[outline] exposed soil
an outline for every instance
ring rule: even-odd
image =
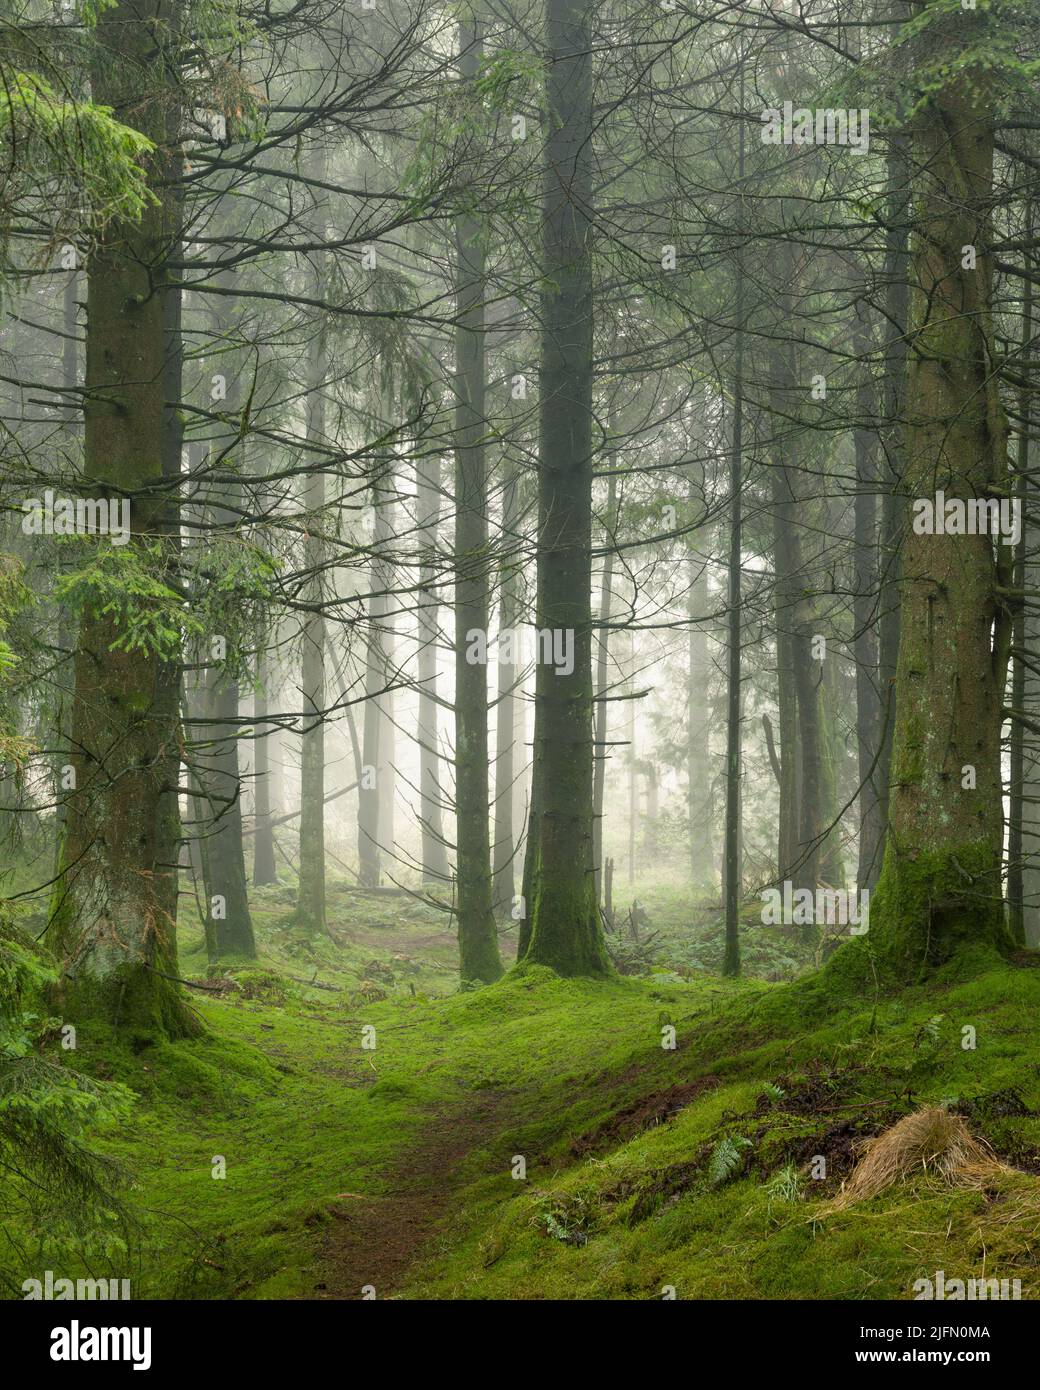
[[[903,1112],[897,1108],[867,1115],[852,1116],[802,1140],[793,1150],[792,1159],[799,1168],[804,1167],[820,1154],[826,1159],[826,1179],[815,1179],[812,1185],[817,1194],[827,1192],[853,1171],[861,1155],[864,1141],[875,1137],[903,1117]]]
[[[1033,1116],[1036,1112],[1029,1107],[1017,1088],[1009,1087],[1001,1090],[963,1099],[953,1108],[966,1118],[978,1124],[983,1124],[999,1118]]]
[[[669,1120],[702,1093],[719,1085],[719,1080],[716,1076],[701,1077],[690,1083],[676,1085],[643,1097],[621,1109],[596,1128],[576,1137],[570,1144],[570,1153],[578,1159],[602,1147],[615,1147],[648,1129]]]
[[[329,1206],[333,1216],[323,1248],[323,1284],[315,1289],[315,1298],[333,1300],[362,1299],[366,1288],[374,1289],[376,1299],[394,1296],[409,1270],[428,1253],[429,1248],[451,1207],[463,1164],[493,1130],[500,1107],[499,1098],[483,1095],[463,1111],[429,1115],[424,1122],[420,1143],[403,1157],[388,1175],[388,1191],[378,1195],[342,1194]]]
[[[461,1107],[427,1116],[419,1142],[389,1171],[387,1192],[377,1195],[342,1192],[328,1206],[333,1218],[324,1239],[322,1283],[315,1287],[314,1297],[327,1300],[362,1299],[369,1288],[377,1299],[396,1296],[411,1270],[429,1255],[453,1207],[453,1198],[468,1160],[500,1125],[504,1097],[485,1093]],[[877,1135],[905,1114],[905,1102],[880,1102],[849,1108],[839,1102],[843,1078],[822,1068],[794,1085],[776,1108],[790,1114],[819,1117],[822,1129],[789,1145],[787,1158],[803,1168],[817,1153],[827,1157],[827,1177],[815,1189],[821,1193],[835,1188],[856,1167],[864,1140]],[[616,1111],[608,1120],[574,1139],[570,1145],[570,1155],[578,1160],[597,1150],[614,1147],[656,1125],[667,1122],[700,1095],[721,1083],[711,1075],[645,1095]],[[630,1219],[635,1224],[700,1181],[714,1143],[708,1139],[686,1161],[664,1167],[647,1186],[623,1182],[605,1198],[616,1202],[638,1193]],[[977,1120],[1032,1113],[1012,1089],[962,1102],[957,1109]],[[764,1097],[755,1111],[761,1127],[775,1103]],[[1018,1154],[1017,1165],[1035,1171],[1027,1156]],[[469,1167],[467,1181],[476,1176]]]
[[[1008,959],[1011,964],[1019,968],[1040,968],[1040,950],[1033,948],[1020,948],[1009,953]]]

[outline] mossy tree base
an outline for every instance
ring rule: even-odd
[[[605,977],[614,973],[606,949],[599,910],[595,897],[593,877],[589,872],[584,882],[573,874],[547,875],[540,864],[535,864],[534,895],[522,963],[547,966],[563,977]]]
[[[491,984],[501,978],[504,972],[497,940],[497,934],[492,918],[490,933],[485,932],[475,939],[471,938],[464,943],[460,943],[463,948],[460,953],[460,979],[464,984],[469,983]]]
[[[917,983],[927,972],[943,965],[963,950],[989,947],[1003,955],[1015,947],[1006,922],[1001,887],[999,851],[987,840],[971,845],[945,851],[901,853],[889,844],[881,877],[870,899],[869,932],[845,945],[827,964],[822,978],[832,983],[856,974],[864,985],[873,980],[878,988]]]
[[[155,1043],[202,1036],[206,1030],[171,981],[147,966],[127,964],[102,977],[91,975],[65,976],[56,991],[54,1002],[66,1017],[80,1029],[97,1026],[126,1040],[136,1050]]]

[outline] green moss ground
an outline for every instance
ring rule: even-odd
[[[130,1275],[136,1297],[257,1298],[357,1296],[368,1272],[350,1243],[367,1208],[375,1241],[392,1240],[405,1173],[414,1250],[389,1284],[372,1249],[377,1292],[416,1298],[653,1298],[672,1285],[678,1298],[909,1298],[914,1279],[923,1276],[1020,1278],[1023,1298],[1037,1297],[1040,1172],[1040,972],[1025,953],[1014,964],[983,952],[959,956],[927,983],[893,998],[873,999],[854,970],[782,983],[674,977],[575,981],[533,967],[479,992],[451,995],[453,948],[442,918],[403,899],[364,900],[342,891],[331,902],[335,942],[301,943],[281,926],[290,910],[275,888],[256,895],[261,961],[232,970],[226,994],[192,993],[207,1036],[131,1054],[104,1037],[81,1034],[73,1062],[93,1074],[123,1081],[139,1096],[129,1127],[102,1140],[135,1175],[132,1199],[141,1223],[128,1254],[90,1262],[91,1274]],[[1008,1161],[1024,1169],[983,1192],[953,1191],[921,1178],[837,1215],[823,1212],[854,1160],[853,1145],[922,1103],[955,1104]],[[182,974],[205,976],[200,936],[189,928],[181,945]],[[430,1135],[454,1130],[465,1139],[447,1164]],[[805,1163],[820,1152],[829,1158],[826,1180],[808,1178]],[[361,1048],[365,1025],[376,1028],[376,1050]],[[676,1028],[675,1051],[660,1046],[666,1025]],[[727,1138],[733,1171],[717,1179]],[[226,1160],[226,1179],[210,1176],[216,1155]],[[511,1177],[516,1155],[525,1159],[526,1177]],[[962,1047],[967,1026],[975,1028],[975,1049]],[[68,1256],[55,1272],[75,1277]]]
[[[481,1189],[482,1210],[443,1252],[416,1272],[406,1292],[418,1297],[657,1298],[668,1285],[682,1298],[909,1298],[914,1280],[944,1268],[948,1277],[1020,1278],[1023,1297],[1036,1297],[1040,1184],[1029,1171],[1003,1179],[987,1193],[953,1191],[925,1179],[902,1186],[870,1202],[831,1216],[822,1212],[854,1160],[851,1138],[870,1135],[922,1103],[943,1101],[964,1110],[974,1131],[988,1136],[1008,1161],[1035,1171],[1040,1148],[1040,1118],[1019,1112],[1040,1107],[1035,1029],[1040,973],[995,961],[971,984],[947,979],[876,1008],[863,1008],[805,1027],[819,1006],[811,991],[795,987],[750,988],[728,1006],[740,1016],[723,1024],[711,1010],[685,1019],[688,1046],[659,1060],[641,1051],[638,1086],[618,1086],[614,1097],[658,1083],[712,1077],[716,1081],[678,1114],[619,1143],[608,1140],[577,1162],[565,1158],[575,1114],[560,1116],[559,1166],[547,1162],[524,1185],[501,1179]],[[748,1139],[742,1174],[718,1186],[710,1178],[711,1157],[725,1136]],[[815,1152],[829,1155],[829,1180],[817,1183],[797,1171]],[[964,1025],[976,1027],[976,1050],[962,1048]],[[701,991],[681,988],[674,993],[683,1010]]]

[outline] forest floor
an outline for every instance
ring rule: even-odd
[[[716,952],[719,923],[709,911],[694,923],[669,896],[648,910],[661,933],[657,973],[598,982],[561,980],[542,968],[513,971],[493,988],[456,993],[454,940],[435,910],[404,897],[364,898],[342,886],[331,896],[330,938],[302,943],[286,927],[292,895],[278,886],[254,899],[261,960],[209,977],[200,933],[183,933],[181,974],[211,987],[191,996],[207,1032],[198,1039],[130,1051],[103,1037],[81,1036],[75,1063],[95,1076],[125,1082],[138,1097],[129,1124],[101,1141],[132,1175],[136,1219],[128,1249],[90,1262],[90,1273],[130,1277],[135,1298],[662,1298],[909,1298],[916,1278],[1019,1277],[1024,1299],[1040,1295],[1040,956],[961,956],[922,986],[891,997],[845,996],[810,974],[792,982],[726,981],[687,962]],[[923,1104],[952,1108],[1009,1166],[974,1187],[952,1187],[924,1173],[845,1211],[827,1209],[859,1157],[859,1145]],[[778,957],[797,948],[751,942],[761,973],[776,974]],[[826,1157],[826,1176],[810,1177],[816,1155]]]
[[[452,1112],[430,1113],[424,1119],[421,1140],[397,1159],[387,1171],[387,1191],[378,1196],[350,1195],[323,1243],[321,1256],[326,1286],[319,1294],[324,1298],[358,1298],[366,1288],[372,1296],[392,1296],[422,1256],[429,1251],[444,1222],[450,1218],[452,1202],[461,1186],[457,1176],[468,1155],[492,1139],[500,1113],[495,1097],[482,1098]]]

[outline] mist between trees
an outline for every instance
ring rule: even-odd
[[[302,945],[336,938],[328,891],[425,904],[457,951],[459,985],[493,984],[514,961],[581,978],[634,970],[654,884],[666,884],[685,919],[711,929],[712,969],[789,977],[823,965],[839,944],[884,979],[908,983],[967,943],[1040,944],[1040,591],[1037,584],[1038,13],[1015,0],[818,0],[807,5],[495,0],[449,8],[424,0],[302,0],[297,4],[4,0],[0,10],[0,406],[0,744],[7,911],[47,948],[54,1010],[140,1040],[197,1035],[177,933],[203,931],[209,974],[257,957],[256,904],[279,900],[285,932]],[[870,893],[869,931],[821,920],[783,921],[784,964],[759,959],[762,894]]]
[[[823,5],[799,35],[784,10],[566,5],[476,8],[460,21],[435,5],[379,0],[369,6],[308,5],[290,16],[167,5],[153,20],[134,7],[8,7],[3,490],[12,524],[6,541],[5,830],[26,848],[25,875],[71,991],[177,1031],[177,913],[201,912],[212,958],[255,951],[247,888],[292,873],[298,930],[324,932],[327,853],[366,889],[395,886],[437,902],[459,934],[462,979],[496,979],[504,952],[577,973],[605,971],[603,860],[652,863],[727,904],[726,970],[739,969],[738,901],[769,883],[873,886],[888,865],[877,940],[912,952],[922,872],[943,909],[929,951],[963,930],[1037,937],[1030,495],[1034,157],[1029,82],[1033,25],[1013,7]],[[548,663],[511,651],[513,629],[568,637]],[[519,893],[525,916],[507,941],[495,917]],[[124,518],[119,535],[72,519],[107,508]]]

